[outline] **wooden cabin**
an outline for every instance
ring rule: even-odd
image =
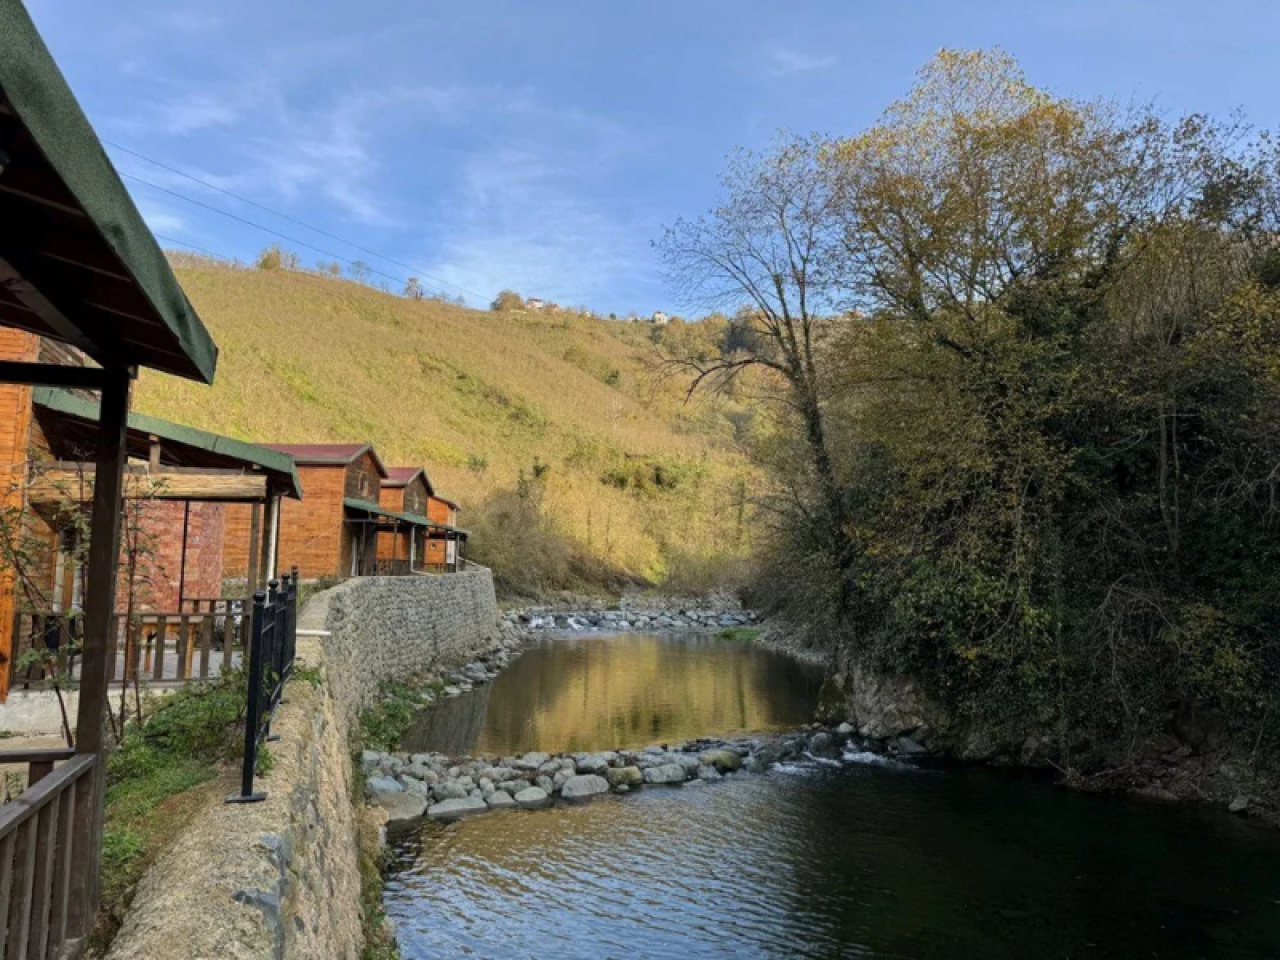
[[[303,580],[370,575],[376,572],[378,523],[381,510],[379,503],[386,470],[370,444],[266,444],[269,449],[288,455],[293,461],[306,496],[300,501],[284,501],[274,528],[279,570],[297,566]],[[245,575],[251,558],[247,546],[253,521],[252,510],[244,507],[229,509],[224,557],[224,575],[230,578]]]
[[[379,574],[434,573],[451,572],[462,569],[466,531],[456,528],[457,505],[438,496],[425,469],[418,467],[389,467],[383,484],[380,504],[384,512],[379,526],[378,569]]]
[[[220,634],[235,633],[241,619],[226,616],[249,608],[244,590],[234,598],[223,596],[222,563],[225,512],[229,504],[251,504],[274,513],[281,497],[299,498],[301,491],[291,458],[278,452],[132,412],[128,417],[124,521],[116,595],[116,659],[123,656],[126,623],[142,614],[152,624],[165,617],[179,634],[216,626],[200,615],[218,613]],[[93,492],[93,478],[86,462],[99,419],[98,403],[89,393],[39,386],[26,392],[26,403],[10,406],[13,428],[0,435],[0,462],[5,465],[4,487],[12,505],[6,555],[22,567],[4,601],[14,612],[0,621],[0,703],[12,684],[30,685],[33,671],[17,669],[20,658],[35,645],[76,641],[85,590],[86,506]],[[78,350],[31,334],[0,340],[0,360],[86,366],[87,358]],[[173,662],[148,674],[155,681],[187,679],[189,665]],[[112,680],[121,682],[125,672],[113,661]],[[195,643],[186,635],[184,645],[194,657]],[[73,679],[79,665],[69,664]]]
[[[85,429],[85,459],[93,464],[84,583],[83,648],[73,748],[0,752],[0,763],[27,765],[29,789],[0,809],[0,897],[0,953],[8,957],[78,957],[84,954],[99,902],[105,771],[105,718],[126,475],[131,384],[139,366],[208,384],[216,368],[217,348],[197,316],[20,1],[0,0],[0,324],[13,348],[26,346],[26,333],[77,348],[97,365],[83,366],[33,360],[0,360],[0,430],[21,450],[25,427],[16,413],[32,403],[32,386],[78,389],[98,396],[97,415]],[[4,516],[22,512],[18,488],[4,490]],[[0,596],[11,594],[19,571],[0,567]]]

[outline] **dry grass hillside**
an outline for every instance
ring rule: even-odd
[[[461,502],[464,523],[475,531],[473,555],[496,566],[509,587],[578,587],[620,576],[684,589],[708,586],[729,575],[745,552],[747,528],[741,504],[754,476],[734,437],[746,413],[713,400],[684,404],[680,385],[655,378],[652,328],[563,314],[481,312],[433,300],[409,300],[348,281],[296,271],[250,269],[181,256],[176,259],[179,279],[222,350],[213,388],[150,374],[141,377],[136,405],[145,412],[252,441],[371,441],[389,465],[425,464],[438,490]]]

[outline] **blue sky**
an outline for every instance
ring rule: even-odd
[[[734,146],[766,146],[778,129],[847,134],[865,126],[911,86],[914,73],[939,47],[1003,47],[1019,59],[1033,82],[1067,95],[1154,99],[1169,112],[1242,110],[1260,127],[1280,127],[1276,50],[1280,5],[1273,2],[908,2],[687,0],[443,3],[406,0],[312,0],[308,4],[235,0],[27,0],[33,16],[100,136],[419,269],[428,291],[466,292],[478,306],[503,286],[604,312],[676,309],[650,244],[665,224],[713,205],[724,157]],[[274,238],[135,181],[126,181],[155,232],[227,256],[250,259]],[[122,152],[112,151],[119,169],[402,278],[412,272],[269,215]],[[309,265],[322,255],[288,242]]]

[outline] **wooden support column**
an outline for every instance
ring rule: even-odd
[[[97,757],[90,783],[76,797],[74,836],[84,839],[83,854],[89,861],[75,871],[86,889],[71,891],[72,936],[86,936],[92,926],[99,898],[105,776],[105,718],[115,622],[114,612],[120,543],[124,470],[127,458],[127,421],[132,374],[129,368],[105,368],[95,455],[95,474],[85,607],[76,744],[77,753]]]
[[[265,574],[264,581],[268,582],[273,579],[278,579],[277,574],[279,559],[278,555],[282,508],[282,495],[276,494],[269,499],[269,507],[270,511],[267,529],[267,545],[266,560],[264,564]]]
[[[262,582],[255,584],[254,589],[265,589],[265,584],[276,578],[275,573],[276,562],[275,551],[279,518],[279,498],[269,494],[265,501],[266,511],[265,524],[263,528],[261,547],[261,554],[258,566]]]

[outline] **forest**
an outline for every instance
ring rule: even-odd
[[[872,668],[915,678],[962,722],[1014,742],[1033,732],[1046,738],[1050,762],[1067,772],[1122,758],[1153,732],[1190,726],[1259,765],[1280,754],[1280,570],[1277,531],[1280,466],[1280,264],[1277,145],[1239,117],[1167,116],[1156,105],[1072,100],[1037,89],[1001,51],[943,51],[920,71],[916,85],[870,128],[848,136],[781,136],[773,150],[731,157],[720,204],[702,217],[673,223],[658,244],[669,276],[688,303],[722,315],[667,338],[664,363],[691,390],[753,397],[769,415],[751,446],[771,480],[756,499],[764,532],[752,593],[816,644]]]

